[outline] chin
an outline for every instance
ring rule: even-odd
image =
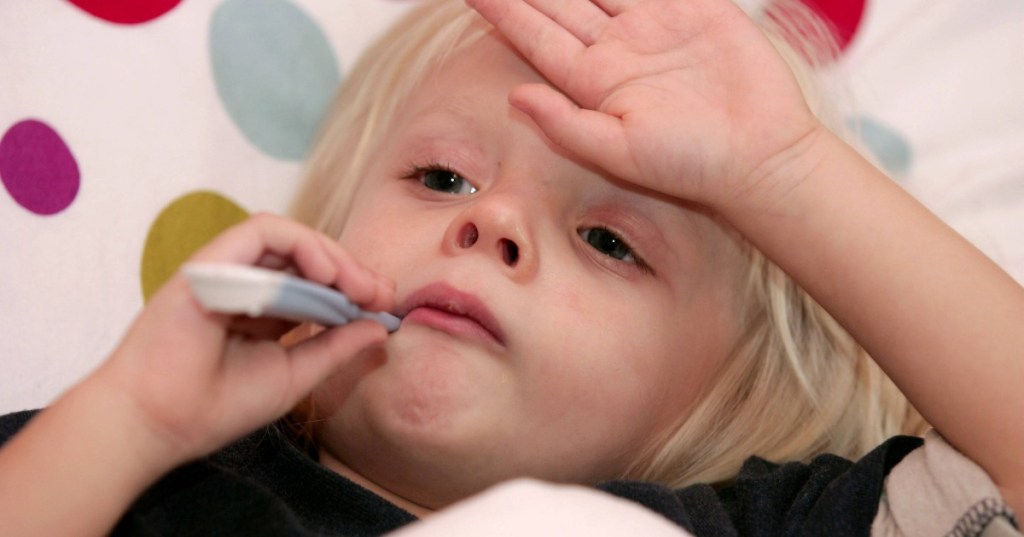
[[[334,420],[327,426],[335,429],[320,438],[330,444],[322,447],[332,452],[339,460],[372,482],[423,507],[437,509],[476,493],[510,476],[503,473],[501,451],[494,448],[502,432],[488,429],[493,423],[485,426],[466,414],[441,413],[432,408],[411,409],[407,406],[395,405],[395,399],[383,402],[362,400],[341,412],[345,419]]]
[[[426,481],[441,479],[451,484],[442,495],[454,499],[464,491],[493,484],[491,479],[499,479],[500,463],[511,442],[511,419],[517,407],[508,362],[500,360],[480,349],[456,339],[425,333],[404,334],[400,331],[389,338],[385,349],[388,356],[382,365],[366,373],[322,425],[321,440],[328,443],[324,446],[360,473],[396,487],[413,474]],[[472,472],[478,476],[470,482],[455,484],[472,466],[479,466]]]
[[[508,372],[504,370],[506,364],[497,360],[483,350],[445,336],[424,337],[420,334],[404,337],[399,333],[389,339],[386,349],[388,357],[386,363],[362,379],[353,395],[364,399],[373,406],[375,419],[416,436],[456,436],[475,420],[492,421],[481,415],[497,405],[509,395],[502,390],[507,387]]]

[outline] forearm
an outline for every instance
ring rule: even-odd
[[[726,215],[751,241],[792,276],[854,335],[926,417],[948,440],[987,470],[1019,513],[1024,511],[1020,490],[1024,482],[1024,398],[1020,386],[1024,376],[1024,289],[1001,269],[841,141],[830,135],[821,136],[777,172],[801,179],[770,203],[760,200],[760,208],[737,209]]]
[[[52,406],[39,414],[0,450],[0,535],[105,535],[110,531],[134,499],[173,465],[135,423],[134,408],[91,377],[67,393]]]

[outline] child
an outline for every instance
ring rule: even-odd
[[[154,297],[106,363],[31,421],[0,450],[0,525],[27,533],[238,532],[381,533],[517,476],[593,486],[643,503],[696,533],[788,528],[866,532],[879,508],[883,479],[920,440],[884,438],[918,426],[914,413],[867,359],[864,348],[945,438],[986,471],[1009,506],[1024,508],[1020,380],[1024,290],[841,142],[809,109],[792,68],[804,55],[788,52],[780,17],[765,16],[772,40],[727,0],[469,1],[482,18],[454,0],[432,0],[409,16],[375,46],[350,77],[310,159],[310,179],[296,202],[296,216],[320,232],[286,219],[263,214],[221,235],[193,258],[285,268],[342,290],[368,309],[394,311],[404,321],[392,336],[370,321],[326,330],[304,325],[278,345],[284,324],[206,313],[177,276]],[[829,456],[805,465],[770,466],[753,455],[780,462],[809,460],[822,452],[862,459],[854,465]],[[290,412],[299,438],[286,442],[280,426],[261,427]],[[805,289],[857,340],[859,346],[794,283]],[[28,415],[7,417],[6,428],[18,428]],[[294,449],[306,439],[310,458]]]

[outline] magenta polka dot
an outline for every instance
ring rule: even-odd
[[[40,215],[52,215],[65,209],[73,202],[79,190],[80,176],[78,165],[70,150],[57,132],[43,121],[28,119],[15,124],[0,138],[0,179],[14,200],[27,210]]]
[[[70,0],[70,2],[83,10],[96,17],[113,23],[124,24],[137,24],[147,22],[163,15],[178,5],[182,0]]]

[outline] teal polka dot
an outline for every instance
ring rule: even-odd
[[[287,0],[227,0],[216,9],[210,26],[210,52],[213,74],[218,94],[231,119],[253,145],[270,156],[286,160],[301,160],[307,152],[320,120],[340,80],[338,62],[332,48],[318,25],[304,12]]]
[[[912,165],[913,155],[911,146],[900,133],[879,121],[869,117],[863,116],[849,120],[849,127],[858,134],[863,143],[878,161],[879,165],[888,172],[895,175],[902,175],[907,173]]]

